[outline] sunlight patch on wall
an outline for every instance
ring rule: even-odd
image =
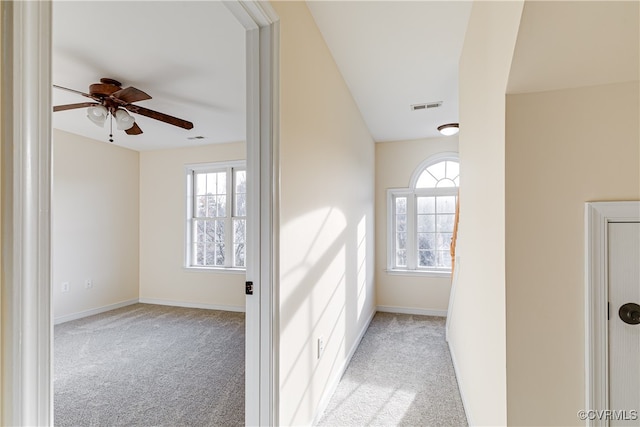
[[[357,281],[356,281],[358,289],[357,300],[357,319],[359,320],[363,311],[367,297],[367,227],[366,216],[363,216],[357,227],[357,264],[358,268],[357,273]]]

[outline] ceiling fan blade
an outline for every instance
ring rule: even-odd
[[[83,103],[68,104],[64,105],[54,106],[53,109],[54,112],[67,110],[80,108],[93,106],[94,105],[100,105],[100,104],[93,102],[85,102]]]
[[[53,85],[54,88],[60,89],[78,94],[92,99],[96,99],[91,95],[83,92],[68,88],[56,85]]]
[[[192,129],[194,124],[188,121],[171,116],[166,114],[151,110],[146,108],[131,104],[128,104],[123,107],[134,113],[140,114],[147,117],[168,123],[169,124],[180,127],[186,129]]]
[[[126,103],[131,103],[139,101],[151,99],[152,97],[146,93],[134,87],[127,87],[111,94],[111,97],[125,102]]]
[[[139,126],[138,127],[137,123],[134,123],[134,124],[131,128],[126,130],[125,132],[129,135],[138,135],[143,133],[143,132]]]

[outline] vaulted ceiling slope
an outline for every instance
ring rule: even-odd
[[[307,1],[308,6],[358,106],[375,141],[401,140],[440,136],[436,126],[451,122],[458,122],[458,65],[471,8],[471,2],[463,1]],[[440,101],[444,102],[440,108],[412,111],[410,105]]]
[[[133,114],[144,133],[140,135],[130,136],[114,128],[114,144],[140,151],[212,143],[245,141],[245,30],[222,3],[217,1],[146,1],[132,2],[110,1],[54,1],[53,6],[52,79],[54,84],[88,93],[88,86],[104,77],[112,78],[121,82],[123,87],[133,86],[149,94],[152,99],[135,103],[141,106],[194,122],[194,128],[189,131],[142,116]],[[53,127],[101,141],[108,141],[109,120],[103,128],[99,128],[86,118],[86,108],[53,113]],[[91,101],[80,95],[53,88],[53,105]]]

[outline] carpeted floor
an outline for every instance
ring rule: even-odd
[[[240,313],[140,304],[54,326],[54,409],[56,426],[244,426],[244,314]]]
[[[444,337],[445,318],[383,313],[377,313],[354,355],[318,426],[348,427],[367,426],[466,426],[466,419],[457,384],[448,347]]]

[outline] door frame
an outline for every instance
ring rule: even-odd
[[[640,201],[617,201],[615,202],[590,202],[585,205],[585,346],[586,410],[597,411],[604,411],[609,409],[608,338],[608,224],[614,222],[640,222]],[[592,420],[588,417],[586,421],[588,426],[605,426],[609,423],[605,418]]]
[[[51,62],[52,2],[1,2],[2,17],[0,25],[2,53],[1,119],[2,145],[1,149],[2,195],[2,265],[0,303],[1,326],[0,343],[1,369],[0,423],[4,425],[51,425],[53,420],[52,353],[53,323],[51,308],[51,250],[50,246],[51,152]],[[247,270],[247,280],[254,281],[254,296],[247,296],[245,423],[251,425],[277,425],[278,415],[277,327],[278,323],[277,290],[278,241],[277,236],[279,196],[278,185],[279,93],[279,19],[267,2],[237,0],[229,4],[230,9],[246,30],[247,60],[247,166],[259,172],[248,184],[257,189],[250,196],[250,203],[260,208],[248,220],[249,234],[256,242],[247,255],[254,265]]]

